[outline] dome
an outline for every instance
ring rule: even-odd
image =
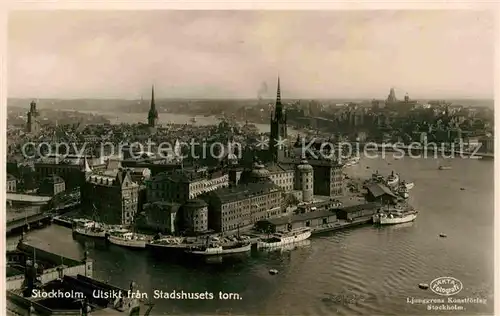
[[[309,165],[307,160],[302,160],[300,164],[299,164],[297,168],[300,170],[313,170],[313,167],[310,165]]]
[[[270,176],[270,172],[266,169],[265,169],[264,165],[257,163],[255,163],[254,166],[253,170],[251,172],[252,177],[257,178],[266,178]]]
[[[200,208],[205,207],[207,206],[206,202],[200,199],[193,199],[188,201],[187,201],[186,205],[187,207]]]

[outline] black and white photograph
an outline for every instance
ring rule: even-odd
[[[495,7],[470,3],[469,8],[411,9],[371,9],[247,10],[225,9],[196,10],[195,4],[183,9],[112,10],[94,9],[9,10],[6,25],[6,163],[5,260],[6,315],[272,315],[494,315],[495,243],[494,93],[496,25]]]

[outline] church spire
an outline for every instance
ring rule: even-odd
[[[156,123],[158,119],[158,111],[157,111],[155,106],[154,89],[154,85],[152,85],[151,101],[150,108],[148,115],[148,125],[151,127],[155,127]]]
[[[151,111],[155,111],[155,106],[154,91],[154,85],[152,85],[152,89],[151,104]]]
[[[277,90],[277,93],[276,106],[281,106],[281,99],[280,82],[280,78],[278,74]]]

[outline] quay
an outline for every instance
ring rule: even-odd
[[[35,267],[37,275],[37,280],[43,284],[57,279],[65,275],[75,275],[80,274],[91,277],[92,275],[92,261],[85,257],[83,260],[77,260],[58,255],[30,245],[21,239],[15,248],[12,246],[8,247],[6,254],[7,268],[6,286],[7,290],[20,290],[30,276],[30,267]]]

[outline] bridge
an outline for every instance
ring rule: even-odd
[[[8,203],[13,204],[35,205],[43,205],[48,203],[52,198],[53,197],[43,196],[31,195],[25,194],[7,193],[6,199]]]
[[[7,215],[6,232],[10,234],[17,231],[18,232],[25,228],[32,226],[32,225],[43,226],[51,223],[54,216],[59,215],[71,210],[80,205],[80,202],[76,202],[62,205],[45,212],[40,212],[40,209],[29,212],[30,213],[26,212],[22,215],[9,216],[9,212]]]
[[[36,213],[29,216],[21,216],[8,220],[6,224],[6,230],[7,234],[11,233],[14,231],[19,230],[25,227],[29,227],[31,225],[37,224],[42,225],[48,223],[52,218],[52,214],[44,212],[46,213]]]

